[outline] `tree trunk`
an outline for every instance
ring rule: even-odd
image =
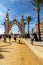
[[[28,39],[30,37],[29,34],[29,21],[28,24]]]
[[[40,28],[40,11],[38,9],[38,29],[39,41],[41,41],[41,37]]]
[[[25,36],[25,23],[24,25],[24,38]]]

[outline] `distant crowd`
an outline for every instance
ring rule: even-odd
[[[5,44],[6,42],[7,37],[8,38],[10,42],[12,37],[9,33],[8,35],[6,34],[2,34],[4,35],[0,35],[0,39],[3,37]],[[30,35],[31,42],[32,46],[33,44],[34,39],[36,41],[38,41],[38,38],[36,33]],[[17,36],[15,34],[14,37],[13,37],[16,43]],[[26,36],[22,36],[22,38],[28,38],[28,35],[24,35]],[[19,38],[19,42],[20,44],[20,40]],[[19,35],[19,37],[20,37],[20,36]]]
[[[8,34],[9,35],[4,34],[2,35],[0,35],[0,39],[4,38],[3,39],[3,41],[5,44],[8,37],[9,41],[10,42],[11,42],[12,36],[12,35]],[[13,35],[14,42],[15,41],[16,43],[17,38],[19,38],[18,43],[20,43],[20,37],[15,35]]]
[[[1,35],[0,34],[0,38],[1,40],[3,36],[4,42],[6,42],[6,40],[8,37],[10,42],[12,37],[10,36],[12,35],[8,35],[5,34]],[[14,40],[16,41],[16,36],[14,36]]]

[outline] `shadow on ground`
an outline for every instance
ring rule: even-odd
[[[0,46],[0,47],[4,47],[12,45],[12,43],[10,43],[7,45]]]
[[[1,47],[0,49],[14,49],[12,48],[5,48]]]
[[[35,45],[33,46],[38,46],[43,47],[43,45]]]
[[[1,53],[0,55],[0,59],[4,59],[4,57]]]
[[[8,51],[0,49],[0,52],[11,52],[9,51]]]

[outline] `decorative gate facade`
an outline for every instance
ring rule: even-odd
[[[22,22],[19,22],[15,19],[10,22],[9,20],[9,16],[7,11],[4,24],[5,30],[4,34],[5,32],[5,34],[9,34],[10,31],[13,25],[16,24],[18,27],[22,35],[23,33],[24,35],[25,30],[24,32],[24,18],[22,14],[21,21]]]

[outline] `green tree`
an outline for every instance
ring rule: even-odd
[[[34,10],[36,10],[38,15],[37,19],[38,17],[38,29],[39,41],[41,40],[40,29],[40,11],[43,6],[43,0],[35,0],[31,1],[31,2],[35,8]]]
[[[28,27],[28,39],[30,37],[29,34],[29,24],[30,22],[33,18],[30,16],[27,17]]]

